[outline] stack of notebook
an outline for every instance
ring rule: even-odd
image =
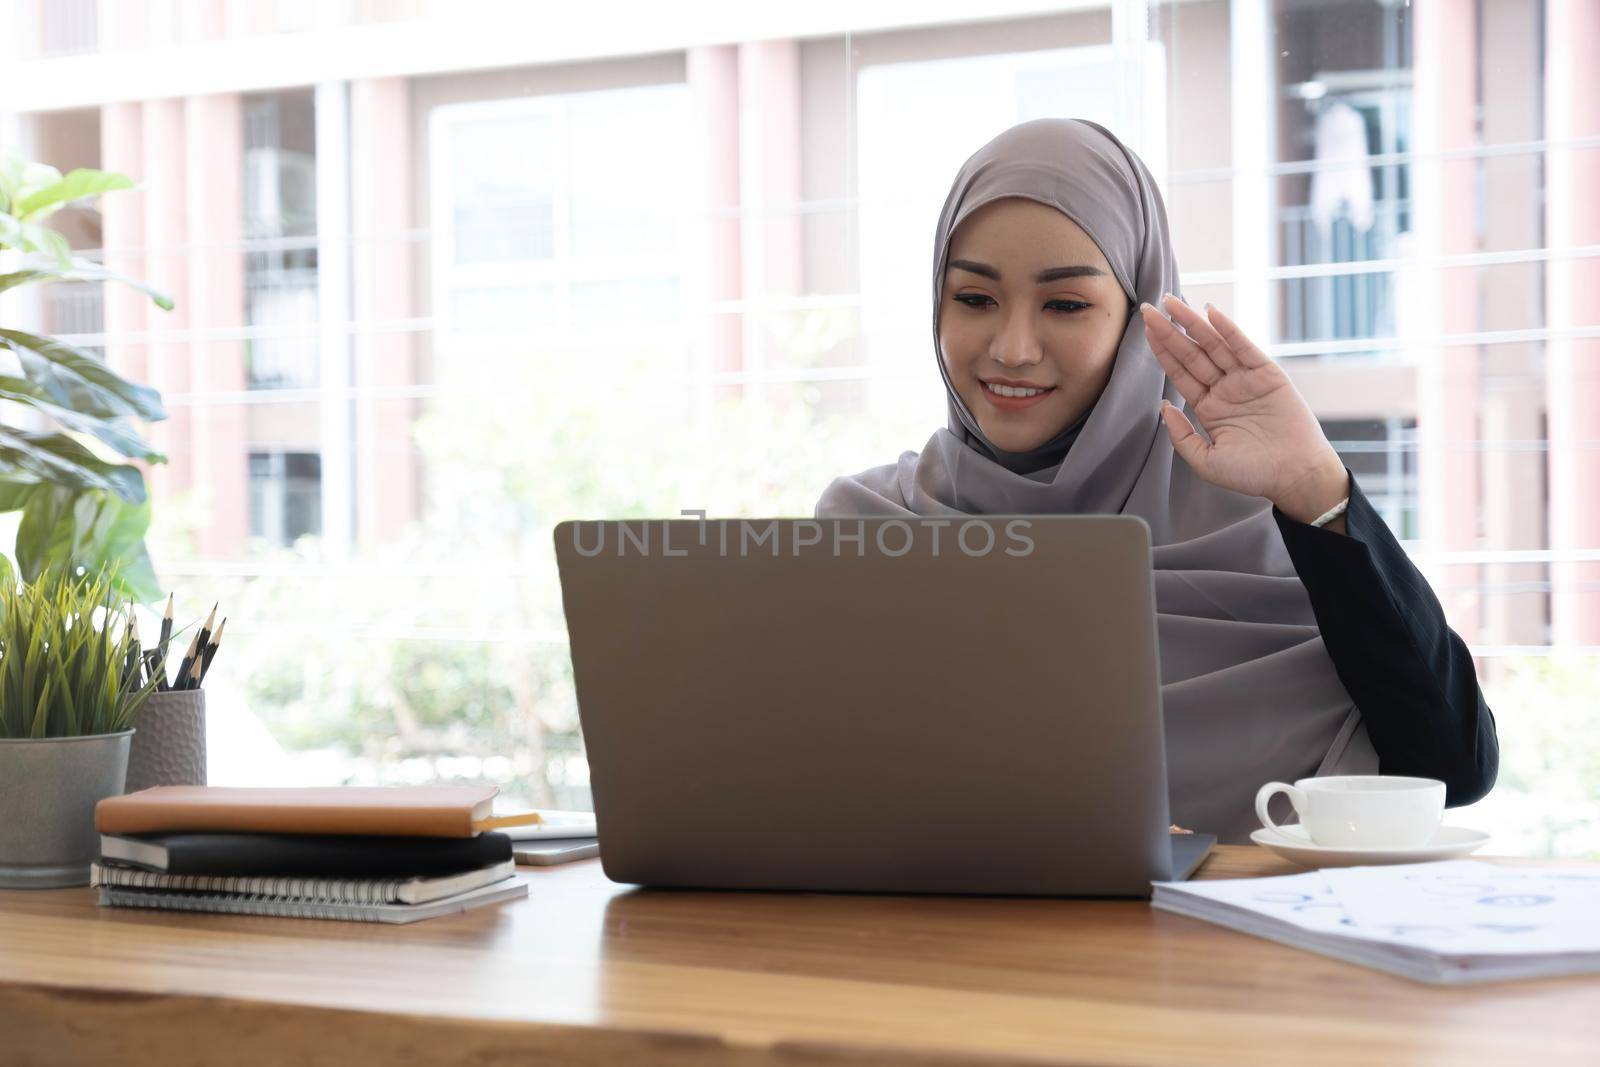
[[[527,884],[516,877],[510,837],[483,827],[514,821],[488,818],[495,787],[440,787],[352,787],[317,789],[239,789],[215,787],[158,787],[102,801],[96,808],[96,827],[101,835],[101,859],[91,874],[101,905],[404,923],[527,896]]]

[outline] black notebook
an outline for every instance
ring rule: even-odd
[[[179,833],[132,836],[101,834],[101,861],[175,874],[251,876],[300,876],[371,879],[454,874],[512,860],[512,840],[504,833],[488,832],[469,838],[390,836],[295,835],[224,833]]]

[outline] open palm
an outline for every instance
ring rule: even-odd
[[[1183,411],[1165,404],[1161,412],[1177,452],[1209,483],[1241,493],[1277,499],[1320,468],[1339,462],[1312,411],[1278,365],[1262,352],[1220,310],[1208,305],[1205,316],[1170,294],[1164,299],[1171,321],[1148,303],[1141,308],[1150,347],[1207,436],[1197,433]]]

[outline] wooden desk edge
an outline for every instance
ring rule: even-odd
[[[7,1067],[158,1064],[162,1067],[274,1067],[286,1063],[333,1067],[362,1063],[450,1064],[454,1067],[498,1067],[521,1060],[586,1067],[640,1064],[663,1067],[772,1067],[777,1064],[865,1067],[923,1064],[944,1067],[1100,1067],[1093,1061],[899,1049],[859,1044],[788,1041],[742,1044],[704,1033],[332,1008],[246,998],[136,992],[99,987],[75,987],[0,980],[0,1033],[5,1033]],[[85,1027],[85,1008],[91,1009],[94,1025]]]
[[[246,1067],[287,1062],[336,1065],[401,1062],[499,1066],[521,1055],[582,1066],[624,1063],[750,1067],[760,1064],[889,1065],[920,1063],[948,1066],[996,1067],[1046,1063],[1080,1067],[1097,1061],[912,1050],[854,1043],[787,1040],[745,1043],[702,1030],[651,1029],[616,1025],[317,1006],[251,996],[122,990],[93,977],[78,984],[32,981],[26,977],[0,978],[0,1034],[5,1034],[5,1063],[23,1065],[160,1063],[163,1067],[228,1063]],[[1254,846],[1217,846],[1195,874],[1198,878],[1263,876],[1305,870]],[[561,867],[523,867],[518,872],[535,878],[560,873]],[[1493,862],[1554,864],[1561,862],[1484,856]]]

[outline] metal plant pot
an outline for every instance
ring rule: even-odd
[[[0,888],[49,888],[84,885],[89,883],[89,866],[99,856],[99,838],[94,826],[94,808],[101,799],[123,793],[132,729],[117,733],[76,737],[39,739],[0,739]]]

